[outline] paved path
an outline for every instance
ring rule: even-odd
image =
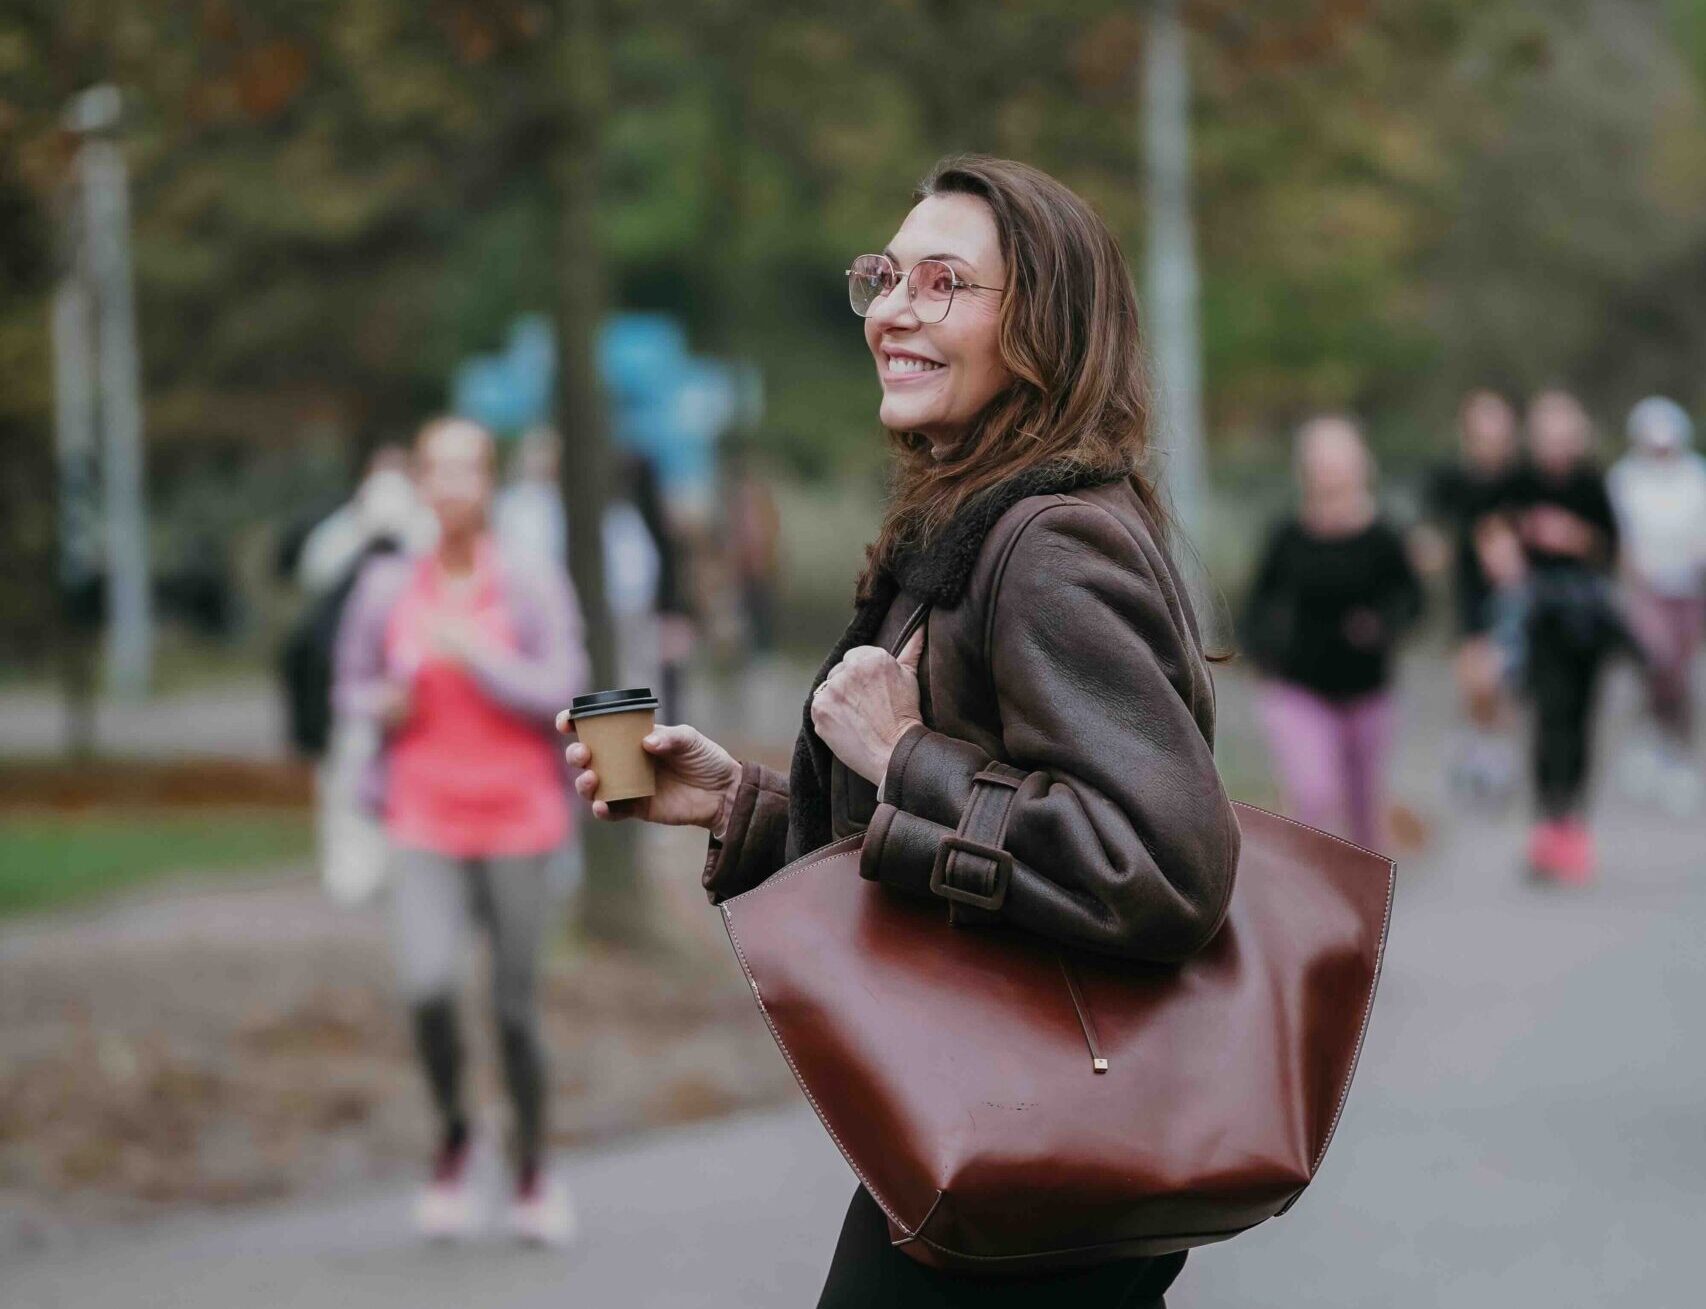
[[[286,722],[281,694],[274,680],[256,672],[136,700],[99,700],[94,713],[95,746],[103,755],[165,759],[212,756],[267,760],[287,757]],[[801,705],[816,664],[797,659],[774,659],[756,664],[740,675],[698,677],[690,683],[682,717],[718,738],[746,745],[776,742],[785,754],[799,728]],[[56,758],[65,752],[68,730],[62,697],[53,685],[34,682],[0,686],[0,758]]]
[[[792,1111],[649,1135],[638,1143],[576,1157],[568,1165],[582,1208],[583,1241],[565,1254],[519,1249],[497,1234],[456,1247],[424,1248],[407,1223],[407,1196],[394,1190],[352,1196],[339,1203],[258,1211],[228,1221],[187,1220],[86,1250],[67,1249],[0,1271],[0,1303],[11,1309],[83,1309],[109,1305],[137,1309],[191,1309],[266,1306],[270,1309],[362,1309],[367,1306],[449,1309],[597,1306],[687,1309],[692,1306],[792,1306],[813,1302],[853,1180],[810,1113]]]
[[[1604,807],[1605,871],[1597,887],[1574,894],[1527,887],[1514,874],[1522,836],[1518,821],[1447,813],[1428,856],[1405,863],[1382,990],[1359,1080],[1318,1185],[1284,1219],[1193,1257],[1169,1302],[1177,1306],[1485,1307],[1639,1305],[1647,1309],[1689,1309],[1702,1301],[1691,1252],[1706,1222],[1706,822],[1658,820],[1608,798]],[[795,1110],[663,1134],[567,1160],[584,1207],[585,1242],[565,1256],[520,1252],[495,1239],[457,1250],[420,1250],[403,1225],[405,1197],[395,1190],[214,1220],[185,1220],[81,1248],[44,1250],[0,1271],[0,1305],[89,1306],[459,1306],[810,1306],[851,1187],[851,1177],[808,1114]],[[1437,734],[1422,734],[1403,765],[1414,795],[1437,815]],[[1432,679],[1411,690],[1413,721],[1438,720],[1444,688]]]
[[[94,715],[94,746],[101,755],[163,759],[216,756],[254,760],[282,758],[287,754],[283,706],[274,683],[255,674],[137,700],[104,700],[97,703]],[[68,729],[63,701],[54,687],[35,683],[0,688],[0,754],[7,758],[54,758],[64,756]]]

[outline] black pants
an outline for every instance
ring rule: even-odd
[[[988,1309],[1053,1309],[1054,1305],[1086,1309],[1164,1309],[1163,1296],[1185,1262],[1184,1252],[1150,1259],[1136,1259],[1084,1269],[1020,1278],[984,1278],[926,1268],[892,1246],[883,1211],[862,1187],[855,1191],[817,1309],[955,1309],[960,1306]]]
[[[1530,645],[1528,681],[1534,702],[1533,765],[1537,803],[1543,816],[1554,819],[1578,814],[1583,807],[1591,760],[1593,726],[1600,675],[1607,651],[1602,647],[1566,639],[1542,628]]]

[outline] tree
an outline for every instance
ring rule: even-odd
[[[560,31],[547,64],[557,88],[558,120],[550,141],[557,229],[555,277],[559,356],[557,372],[559,425],[566,441],[560,474],[570,533],[570,562],[585,613],[595,686],[614,687],[617,674],[613,629],[605,596],[602,525],[610,494],[613,470],[596,358],[597,334],[605,306],[602,249],[598,210],[608,71],[597,0],[560,0]],[[636,941],[648,931],[632,828],[595,823],[588,836],[584,923],[590,934],[604,939]]]
[[[1706,344],[1693,316],[1671,312],[1670,271],[1689,267],[1705,236],[1702,0],[1633,7],[1610,0],[1272,0],[1185,0],[1181,12],[1189,46],[1206,425],[1210,441],[1269,434],[1315,406],[1357,406],[1385,433],[1431,431],[1447,391],[1490,373],[1514,383],[1584,368],[1609,401],[1622,360],[1684,359]],[[556,311],[557,171],[545,165],[564,89],[541,72],[562,34],[558,0],[206,0],[191,7],[136,0],[14,0],[0,52],[0,136],[29,209],[44,211],[64,155],[54,118],[74,90],[115,81],[135,108],[129,131],[151,471],[158,491],[207,474],[213,458],[290,465],[310,432],[338,452],[408,430],[443,402],[453,364],[496,343],[517,312]],[[678,313],[703,351],[749,353],[766,368],[767,419],[755,439],[803,474],[873,473],[883,459],[869,375],[839,285],[847,257],[881,244],[904,214],[912,184],[938,154],[976,147],[1035,161],[1096,202],[1130,251],[1142,251],[1148,209],[1129,103],[1145,28],[1131,0],[832,0],[806,8],[770,0],[607,0],[599,14],[605,174],[585,216],[610,303]],[[0,354],[0,389],[18,404],[43,393],[39,343]],[[275,478],[259,503],[223,497],[233,528],[285,507]],[[39,334],[42,308],[10,298],[4,319]]]

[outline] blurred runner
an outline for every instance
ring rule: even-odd
[[[1459,410],[1460,457],[1436,470],[1428,486],[1427,506],[1430,517],[1447,531],[1458,643],[1453,669],[1468,732],[1454,753],[1448,777],[1454,791],[1470,799],[1502,802],[1512,795],[1519,775],[1511,734],[1515,719],[1514,707],[1500,674],[1500,657],[1489,635],[1493,617],[1492,588],[1476,544],[1477,529],[1506,502],[1520,454],[1516,415],[1510,404],[1496,392],[1483,389],[1468,393]]]
[[[697,556],[690,539],[684,540],[665,503],[655,467],[649,459],[637,453],[629,453],[621,464],[621,485],[626,500],[638,514],[651,541],[656,557],[655,591],[652,600],[657,677],[651,684],[657,688],[660,721],[676,722],[683,696],[683,669],[692,652],[696,639],[691,562]],[[612,526],[607,519],[604,538],[609,542]],[[637,680],[632,685],[649,684]]]
[[[1534,704],[1532,758],[1538,814],[1530,836],[1527,859],[1536,876],[1577,885],[1592,880],[1598,856],[1585,816],[1599,678],[1608,655],[1630,644],[1609,583],[1618,545],[1617,525],[1601,472],[1591,456],[1591,423],[1579,402],[1567,392],[1552,389],[1535,396],[1528,411],[1529,460],[1514,478],[1509,511],[1524,557],[1522,636],[1525,653],[1523,681]]]
[[[1398,532],[1381,514],[1372,492],[1373,463],[1357,425],[1343,416],[1311,419],[1298,434],[1295,464],[1301,490],[1300,510],[1274,527],[1252,584],[1243,622],[1243,640],[1267,678],[1259,703],[1287,812],[1306,824],[1345,834],[1366,848],[1384,848],[1383,815],[1386,777],[1396,721],[1391,690],[1392,658],[1398,636],[1421,614],[1422,592]]]
[[[534,558],[568,569],[567,517],[560,482],[562,441],[554,429],[540,425],[525,432],[517,442],[508,483],[495,495],[491,526],[504,557],[517,559]],[[564,903],[578,890],[584,879],[584,850],[578,832],[574,831],[548,861],[547,878],[553,903]]]
[[[538,426],[525,432],[517,442],[512,478],[495,497],[492,519],[493,530],[506,555],[527,556],[551,560],[566,569],[568,560],[567,523],[560,482],[561,442],[555,430]]]
[[[320,760],[327,752],[331,734],[332,655],[340,616],[362,566],[372,556],[430,542],[430,533],[422,536],[423,507],[418,503],[404,453],[395,446],[378,449],[352,499],[308,530],[296,553],[292,574],[308,600],[281,650],[280,672],[285,694],[288,730],[293,747],[308,759]]]
[[[351,500],[315,525],[299,545],[293,571],[308,600],[282,648],[280,665],[291,745],[315,764],[316,828],[323,885],[335,901],[353,905],[368,899],[382,886],[386,864],[384,835],[376,819],[360,804],[359,785],[379,746],[372,723],[348,719],[335,722],[331,705],[334,647],[343,612],[365,563],[378,555],[428,548],[437,534],[436,523],[416,494],[405,449],[384,445],[374,452],[363,480]]]
[[[753,466],[752,457],[745,447],[735,446],[729,451],[729,483],[726,513],[726,531],[734,578],[740,596],[751,656],[762,659],[774,653],[777,644],[776,623],[779,582],[780,516],[770,484]]]
[[[296,581],[305,593],[314,597],[348,584],[373,544],[384,540],[409,550],[430,548],[437,531],[436,522],[416,494],[407,449],[389,443],[374,450],[361,483],[350,500],[318,523],[304,538],[296,564]]]
[[[640,505],[655,500],[655,487],[648,480],[648,462],[636,453],[619,458],[598,541],[604,549],[604,595],[616,637],[616,681],[623,686],[655,686],[662,678],[659,605],[665,582],[665,547]],[[559,480],[561,442],[549,428],[537,428],[523,437],[515,455],[515,479],[498,494],[493,512],[493,528],[507,555],[547,558],[566,567],[568,559],[568,522]]]
[[[1706,460],[1692,450],[1693,424],[1680,404],[1657,395],[1638,402],[1626,420],[1630,448],[1608,474],[1607,486],[1621,532],[1627,614],[1645,653],[1649,702],[1658,740],[1638,744],[1623,769],[1629,789],[1678,816],[1694,813],[1700,805],[1701,784],[1692,755],[1693,703],[1691,676],[1706,611],[1702,595],[1703,572],[1706,568]]]
[[[435,1238],[467,1232],[476,1220],[469,1170],[470,1144],[454,995],[469,920],[484,925],[490,938],[493,997],[505,1080],[513,1113],[515,1185],[510,1224],[525,1239],[558,1244],[571,1236],[573,1221],[567,1191],[544,1167],[546,1083],[537,1022],[534,978],[547,918],[546,863],[568,834],[570,815],[564,771],[549,735],[554,713],[585,687],[586,665],[578,604],[564,569],[540,556],[506,556],[486,529],[494,481],[494,442],[483,428],[465,419],[440,419],[423,427],[417,446],[421,493],[439,521],[439,542],[430,555],[376,561],[363,573],[339,636],[337,703],[340,714],[373,721],[384,729],[383,769],[373,779],[394,854],[392,904],[399,971],[442,1134],[430,1181],[416,1208],[421,1230]]]

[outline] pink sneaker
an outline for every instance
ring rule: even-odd
[[[519,1183],[510,1212],[510,1227],[516,1237],[526,1243],[543,1247],[558,1248],[565,1246],[574,1238],[577,1227],[576,1217],[567,1186],[541,1169]]]
[[[430,1240],[441,1241],[466,1236],[472,1233],[476,1219],[476,1208],[470,1174],[471,1141],[465,1140],[458,1145],[445,1145],[435,1159],[431,1180],[416,1198],[415,1219],[418,1230]]]
[[[1531,876],[1542,879],[1550,879],[1557,876],[1563,857],[1563,849],[1566,839],[1562,823],[1554,820],[1544,820],[1534,824],[1530,832],[1527,850],[1527,860]]]
[[[1558,854],[1553,876],[1559,881],[1579,886],[1590,884],[1593,880],[1597,869],[1597,851],[1594,837],[1586,825],[1580,819],[1569,819],[1561,822]]]

